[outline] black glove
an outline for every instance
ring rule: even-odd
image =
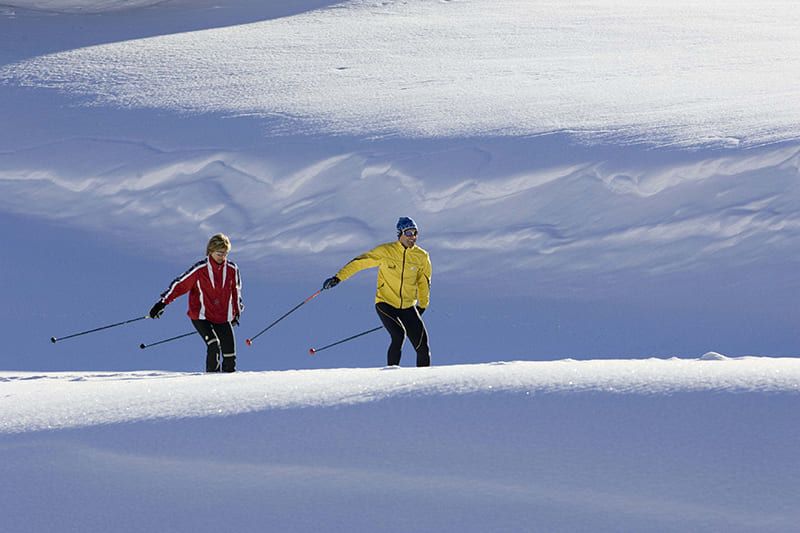
[[[231,325],[236,327],[240,326],[238,316],[231,321]]]
[[[155,303],[149,312],[149,318],[154,319],[160,318],[164,311],[166,305],[161,299]]]
[[[421,307],[417,305],[416,308],[418,312],[419,315],[422,316],[426,309],[426,308]]]
[[[322,289],[325,290],[330,289],[334,287],[341,281],[338,277],[334,276],[325,280],[323,284]]]

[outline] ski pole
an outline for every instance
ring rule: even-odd
[[[149,318],[147,315],[136,318],[113,324],[108,325],[85,331],[73,334],[63,337],[51,337],[51,342],[55,344],[57,341],[64,340],[75,337],[119,326],[144,319]]]
[[[195,331],[191,332],[187,333],[166,339],[152,343],[148,344],[143,343],[139,345],[140,349],[144,349],[150,347],[165,343],[182,338],[198,333]]]
[[[245,341],[247,346],[251,346],[254,340],[272,327],[302,306],[303,305],[313,299],[321,293],[323,289],[320,289],[310,296],[298,304],[293,308],[263,329],[253,337],[249,338]]]
[[[317,349],[313,348],[309,348],[309,354],[313,355],[318,352],[354,339],[378,330],[382,329],[384,326],[379,326],[368,330],[346,338],[327,345]]]

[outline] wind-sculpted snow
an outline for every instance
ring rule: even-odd
[[[589,274],[625,273],[634,276],[706,268],[723,259],[729,267],[749,263],[754,259],[796,254],[800,228],[799,147],[775,146],[739,152],[699,152],[671,160],[637,161],[634,153],[610,160],[601,150],[562,151],[558,157],[542,160],[550,147],[546,140],[470,141],[444,147],[434,142],[416,142],[412,148],[388,149],[380,143],[361,143],[343,151],[332,142],[308,144],[270,143],[257,149],[199,148],[160,148],[157,143],[129,140],[76,138],[0,153],[0,210],[52,219],[95,232],[112,235],[132,245],[147,246],[156,234],[176,259],[194,255],[199,241],[221,228],[235,237],[237,260],[249,263],[248,270],[263,269],[269,257],[269,272],[293,276],[319,269],[307,261],[309,253],[330,266],[359,254],[368,243],[389,240],[396,213],[412,213],[423,225],[423,245],[435,253],[436,271],[462,281],[478,269],[516,273],[537,269],[536,284],[544,288]]]
[[[0,430],[10,433],[79,427],[152,419],[210,417],[231,415],[263,410],[360,404],[408,396],[422,397],[473,394],[504,394],[521,395],[535,399],[536,395],[589,393],[659,395],[691,392],[766,393],[800,394],[800,360],[789,358],[743,357],[734,359],[708,354],[699,360],[671,359],[528,362],[523,361],[410,369],[405,368],[341,369],[271,372],[242,372],[232,375],[162,372],[92,373],[42,373],[0,372],[0,409],[4,414]]]
[[[589,141],[619,139],[663,145],[748,145],[800,138],[800,108],[790,103],[798,100],[800,71],[800,14],[792,1],[710,3],[647,1],[546,4],[521,0],[484,0],[465,2],[355,0],[289,17],[241,25],[94,46],[39,57],[0,69],[0,80],[10,84],[60,89],[97,105],[168,109],[183,112],[259,116],[273,124],[277,116],[286,132],[317,132],[424,137],[485,136],[520,136],[550,132],[570,132]]]
[[[101,13],[115,11],[134,9],[156,5],[164,2],[164,0],[5,0],[2,4],[10,7],[60,13]]]

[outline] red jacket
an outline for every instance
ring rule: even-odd
[[[241,279],[239,270],[236,264],[227,260],[220,264],[208,257],[195,264],[171,283],[169,287],[161,296],[162,301],[167,304],[189,291],[189,308],[187,314],[192,320],[207,320],[213,323],[223,323],[238,319],[244,307],[241,294]]]

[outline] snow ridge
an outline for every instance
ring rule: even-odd
[[[277,143],[254,150],[160,148],[154,144],[130,140],[76,138],[0,153],[0,210],[60,220],[103,235],[113,229],[115,237],[144,245],[157,233],[176,258],[194,254],[194,243],[221,228],[237,236],[236,257],[259,266],[267,257],[290,277],[308,269],[307,253],[317,254],[319,262],[335,264],[360,252],[366,242],[387,238],[394,221],[385,211],[383,201],[391,201],[398,212],[414,212],[425,223],[426,247],[437,251],[437,272],[460,277],[488,262],[508,272],[536,269],[538,281],[586,272],[666,273],[706,266],[712,256],[731,265],[790,252],[800,231],[800,190],[796,177],[800,162],[798,146],[776,146],[736,153],[692,154],[677,161],[649,164],[619,159],[609,162],[599,151],[568,152],[546,166],[540,161],[548,142],[531,140],[497,144],[475,140],[457,148],[422,142],[407,151],[383,152],[378,144],[341,152],[328,146],[298,147]],[[489,207],[492,215],[477,218],[471,214]],[[75,152],[84,154],[77,165],[69,162]]]
[[[727,3],[706,6],[685,0],[673,2],[614,2],[598,11],[589,4],[564,3],[554,10],[551,5],[507,0],[457,2],[353,0],[328,8],[256,23],[94,46],[35,58],[0,70],[0,81],[62,90],[101,105],[168,109],[183,112],[289,118],[287,127],[296,131],[422,137],[485,136],[520,136],[570,131],[589,139],[600,137],[661,145],[752,145],[800,138],[800,109],[771,103],[797,100],[800,68],[800,17],[792,2]]]
[[[4,395],[0,400],[0,409],[5,415],[0,423],[0,433],[14,433],[156,419],[226,416],[262,410],[360,404],[404,396],[487,394],[504,393],[534,397],[539,394],[567,394],[580,393],[662,395],[683,392],[715,392],[800,393],[800,358],[742,357],[710,360],[705,356],[699,360],[676,359],[614,360],[565,360],[545,362],[520,361],[424,368],[370,368],[261,372],[242,372],[231,375],[148,371],[111,373],[82,372],[52,373],[1,372]]]

